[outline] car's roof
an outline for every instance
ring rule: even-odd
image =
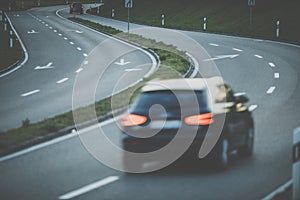
[[[223,78],[219,77],[212,77],[210,78],[191,78],[171,79],[165,80],[151,81],[146,84],[142,89],[142,92],[151,92],[158,91],[173,90],[171,91],[180,90],[189,90],[198,91],[205,90],[209,87],[211,89],[224,84]]]

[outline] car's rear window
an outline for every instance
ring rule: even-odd
[[[166,111],[175,110],[183,110],[181,109],[191,110],[195,109],[195,106],[200,106],[201,111],[205,111],[208,109],[207,106],[207,98],[205,93],[207,92],[203,91],[173,91],[165,90],[167,91],[162,91],[146,92],[141,94],[139,99],[135,106],[134,111],[140,112],[149,110],[153,105],[161,105]]]

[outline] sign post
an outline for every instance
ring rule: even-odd
[[[255,0],[248,0],[248,5],[250,9],[250,17],[249,15],[250,21],[250,31],[252,31],[253,21],[253,8],[255,5]]]
[[[293,198],[291,199],[300,199],[300,189],[299,191],[300,185],[300,127],[294,130],[293,145],[293,170],[292,174],[293,180]]]
[[[125,8],[129,9],[128,10],[128,32],[129,34],[130,24],[130,10],[133,6],[133,0],[125,0]]]

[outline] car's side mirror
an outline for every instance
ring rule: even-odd
[[[234,94],[236,102],[237,103],[242,103],[243,104],[249,102],[249,98],[247,97],[246,93],[236,93]]]

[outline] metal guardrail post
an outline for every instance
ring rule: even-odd
[[[293,145],[293,170],[292,174],[293,180],[293,200],[299,200],[300,198],[300,127],[298,127],[298,128],[294,130]]]

